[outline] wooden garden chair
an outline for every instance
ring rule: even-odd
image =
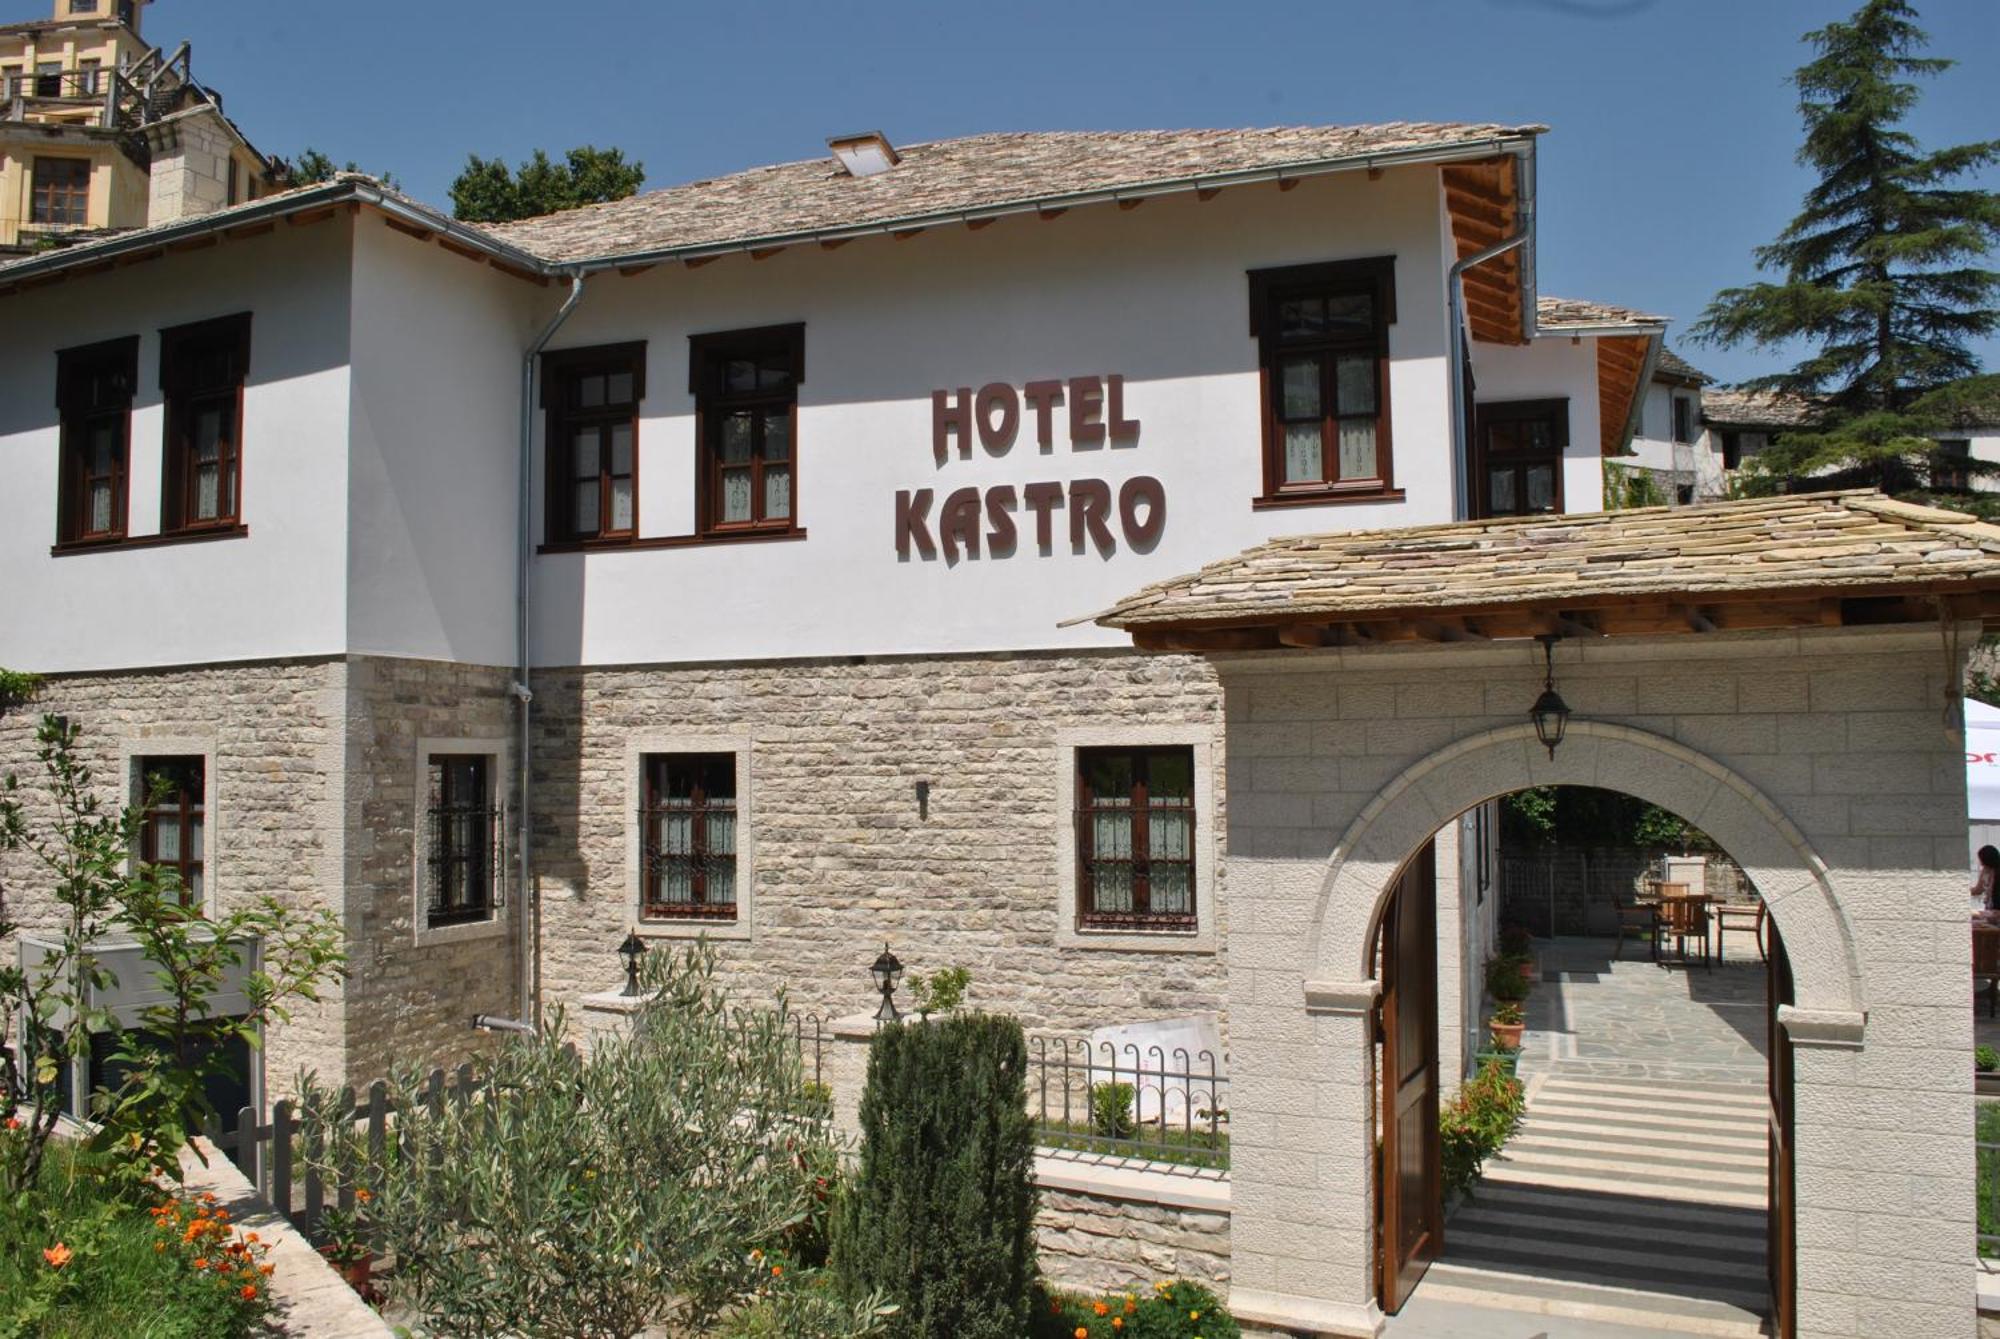
[[[1659,935],[1674,938],[1678,959],[1685,964],[1691,961],[1688,956],[1688,939],[1699,939],[1703,964],[1706,969],[1712,970],[1709,904],[1705,896],[1686,894],[1685,885],[1665,884],[1660,905]],[[1678,896],[1665,890],[1681,889]]]

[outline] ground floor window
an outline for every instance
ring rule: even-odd
[[[205,873],[207,861],[206,758],[202,756],[143,756],[137,763],[138,802],[142,810],[139,859],[154,869],[165,890],[178,897],[182,906],[198,909],[205,905]]]
[[[1080,929],[1192,930],[1196,925],[1194,757],[1190,746],[1081,748],[1077,752],[1077,918]]]
[[[641,853],[641,917],[653,921],[694,920],[734,921],[737,917],[738,855],[737,757],[734,753],[645,754],[642,762]]]
[[[490,920],[498,902],[501,824],[494,781],[497,770],[493,756],[481,753],[433,753],[428,756],[425,838],[426,860],[426,924],[432,928]]]

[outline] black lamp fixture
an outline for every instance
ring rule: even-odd
[[[636,997],[640,992],[638,980],[639,963],[647,951],[647,947],[633,929],[629,933],[616,952],[624,959],[626,970],[626,983],[620,995],[627,997]]]
[[[1547,749],[1552,761],[1557,747],[1563,740],[1571,709],[1556,690],[1554,683],[1552,659],[1553,647],[1559,639],[1558,634],[1542,634],[1535,639],[1543,644],[1545,656],[1545,688],[1529,711],[1539,740]]]
[[[885,942],[884,949],[869,969],[883,1000],[875,1017],[878,1022],[897,1022],[901,1016],[893,1001],[893,993],[903,973],[903,966]]]

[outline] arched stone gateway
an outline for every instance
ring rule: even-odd
[[[1308,994],[1372,993],[1369,964],[1383,907],[1398,871],[1440,828],[1484,801],[1538,785],[1576,785],[1622,791],[1686,818],[1714,838],[1750,878],[1778,926],[1794,962],[1795,1014],[1810,1016],[1817,1028],[1859,1042],[1866,1015],[1854,942],[1825,865],[1793,822],[1749,781],[1710,757],[1663,737],[1611,721],[1575,721],[1553,759],[1546,756],[1530,723],[1500,726],[1461,738],[1402,771],[1355,817],[1330,858],[1307,946]]]

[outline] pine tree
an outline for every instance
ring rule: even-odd
[[[466,166],[449,188],[456,218],[472,222],[505,222],[632,196],[644,181],[643,163],[625,161],[622,150],[582,146],[569,150],[562,163],[553,162],[545,151],[538,150],[514,172],[501,160],[470,155]]]
[[[1911,77],[1938,75],[1955,62],[1916,54],[1929,42],[1908,0],[1869,0],[1851,17],[1805,35],[1817,56],[1793,75],[1807,136],[1797,160],[1819,175],[1801,210],[1774,242],[1755,251],[1758,267],[1783,278],[1721,291],[1692,330],[1696,339],[1713,344],[1770,347],[1801,339],[1818,349],[1789,371],[1753,380],[1750,386],[1815,397],[1826,411],[1816,431],[1789,434],[1758,462],[1768,477],[1781,478],[1834,471],[1899,492],[1919,483],[1935,443],[1920,434],[1935,422],[1923,395],[1981,370],[1967,343],[2000,329],[2000,275],[1977,264],[2000,238],[2000,194],[1952,184],[2000,157],[2000,139],[1925,152],[1901,125],[1919,96]]]

